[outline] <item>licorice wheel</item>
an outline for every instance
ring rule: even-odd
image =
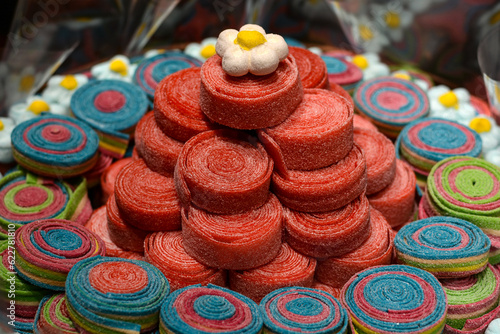
[[[182,244],[182,235],[181,231],[172,231],[168,232],[156,232],[148,235],[145,241],[145,260],[160,269],[168,280],[172,291],[191,285],[198,284],[206,285],[209,283],[220,286],[226,286],[226,272],[220,269],[208,267],[197,261],[186,252]]]
[[[353,97],[356,109],[362,114],[372,121],[379,129],[382,132],[391,138],[396,138],[403,128],[412,121],[425,117],[429,112],[429,102],[426,94],[420,87],[408,80],[392,77],[380,77],[365,81],[357,87]]]
[[[296,63],[303,88],[313,88],[330,89],[329,80],[325,62],[321,58],[321,57],[312,52],[307,49],[298,47],[288,46],[289,52],[294,58]]]
[[[15,270],[21,278],[35,285],[52,290],[64,291],[67,276],[72,267],[81,260],[105,254],[105,244],[100,238],[83,226],[62,219],[47,219],[33,222],[23,226],[17,230],[15,238],[16,242],[16,257]]]
[[[312,287],[314,280],[314,274],[317,262],[315,259],[301,254],[292,249],[287,243],[283,243],[276,257],[270,262],[257,268],[246,270],[233,270],[229,272],[229,280],[230,288],[250,298],[258,303],[269,293],[277,289],[289,286],[295,286]]]
[[[445,216],[438,216],[412,222],[402,227],[398,232],[394,240],[398,261],[403,264],[414,266],[427,271],[439,278],[467,277],[484,270],[488,262],[488,258],[491,242],[481,229],[473,224],[461,219]]]
[[[192,68],[179,71],[169,76],[160,82],[155,93],[154,106],[154,113],[158,128],[162,130],[166,135],[178,141],[184,142],[199,133],[220,127],[220,125],[213,123],[202,111],[200,105],[200,88],[201,76],[199,68]]]
[[[209,119],[217,123],[236,129],[250,130],[270,127],[278,124],[285,120],[295,109],[302,99],[303,95],[303,89],[295,61],[291,55],[279,64],[277,69],[273,73],[262,76],[257,76],[250,74],[240,77],[234,77],[226,74],[221,65],[222,59],[216,55],[206,60],[201,69],[201,82],[200,105],[203,112]]]
[[[363,73],[361,69],[354,64],[346,60],[336,57],[328,55],[322,55],[321,58],[325,63],[327,68],[328,76],[330,84],[338,84],[344,89],[351,94],[361,81],[363,78]]]
[[[103,203],[105,203],[110,196],[114,193],[114,189],[116,177],[123,167],[134,159],[130,157],[128,158],[123,158],[116,161],[111,164],[101,175],[101,179],[100,183],[103,195]]]
[[[485,270],[474,275],[468,277],[440,280],[448,299],[448,311],[445,331],[456,329],[462,330],[470,320],[479,318],[493,311],[498,305],[498,301],[500,294],[500,275],[497,269],[489,264]]]
[[[265,204],[257,209],[238,214],[228,215],[213,214],[190,205],[186,213],[183,209],[182,222],[183,245],[187,253],[200,262],[210,267],[226,269],[249,269],[263,265],[271,261],[279,252],[282,240],[283,218],[282,206],[276,197],[270,194]]]
[[[170,333],[189,334],[216,333],[225,333],[254,334],[260,333],[263,325],[262,316],[257,304],[248,298],[238,293],[228,289],[209,284],[208,286],[194,285],[177,290],[171,293],[166,299],[161,307],[160,316],[160,328],[159,332],[162,334]]]
[[[280,148],[288,169],[297,170],[311,170],[326,167],[338,162],[348,155],[352,148],[353,142],[353,107],[339,95],[323,89],[305,89],[303,99],[296,109],[285,121],[278,125],[264,130],[277,144]]]
[[[367,167],[367,183],[366,194],[369,195],[373,194],[387,187],[394,179],[396,172],[396,157],[394,144],[383,134],[381,132],[359,128],[355,128],[353,132],[355,143],[361,147],[364,153]]]
[[[203,64],[201,61],[182,52],[172,51],[168,51],[149,58],[145,58],[139,62],[133,76],[133,82],[141,88],[151,99],[154,97],[155,91],[159,83],[166,77],[183,69],[195,67],[199,67]]]
[[[41,334],[64,333],[64,334],[79,333],[73,324],[72,320],[69,318],[67,308],[65,294],[61,293],[45,297],[40,304],[40,307],[34,321],[34,330],[36,334]]]
[[[175,189],[173,177],[165,176],[152,171],[148,168],[143,160],[135,160],[124,167],[117,176],[115,184],[115,199],[120,213],[126,223],[147,231],[177,230],[180,229],[181,220],[180,213],[180,203]]]
[[[341,302],[350,315],[354,330],[358,333],[441,333],[445,325],[448,304],[445,292],[437,279],[431,274],[421,269],[403,265],[389,265],[369,268],[353,276],[342,289],[341,296]]]
[[[181,201],[184,206],[195,205],[210,212],[222,214],[235,214],[255,209],[261,206],[267,201],[273,166],[273,162],[262,145],[255,138],[244,133],[231,130],[215,130],[201,133],[195,136],[185,143],[179,156],[174,175],[177,192]]]
[[[66,299],[69,316],[80,332],[93,333],[133,333],[148,332],[157,328],[159,320],[158,315],[162,304],[170,291],[168,280],[164,276],[157,268],[143,261],[118,258],[102,257],[95,257],[83,260],[77,263],[69,273],[66,288]]]
[[[316,289],[292,286],[278,289],[270,293],[263,298],[259,305],[266,330],[271,333],[339,333],[348,333],[348,326],[349,324],[347,312],[337,299],[328,293]]]
[[[155,119],[153,112],[148,112],[137,125],[135,138],[137,151],[150,169],[162,175],[172,175],[174,171],[177,160],[183,146],[183,142],[180,142],[166,135],[159,128]]]
[[[67,178],[83,174],[92,168],[98,162],[98,149],[99,139],[96,132],[83,122],[66,116],[48,114],[41,117],[34,118],[21,123],[13,129],[11,136],[13,155],[18,164],[26,169],[39,175],[58,178]]]
[[[91,126],[99,134],[100,146],[101,151],[115,158],[119,158],[123,157],[127,149],[129,141],[129,135],[133,134],[136,125],[148,109],[148,100],[146,94],[138,87],[133,84],[124,81],[107,79],[108,80],[96,80],[90,81],[81,87],[72,95],[70,107],[72,112],[76,118]]]
[[[369,203],[365,195],[363,193],[361,196],[345,206],[336,210],[324,213],[308,213],[295,211],[285,208],[285,239],[290,246],[299,252],[306,255],[317,258],[324,258],[344,255],[358,248],[370,236],[370,229],[369,214],[370,210]]]
[[[370,130],[377,131],[378,131],[377,127],[371,122],[366,118],[357,114],[354,114],[353,119],[353,127],[356,127]]]

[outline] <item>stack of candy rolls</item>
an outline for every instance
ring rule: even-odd
[[[348,103],[352,105],[354,108],[354,103],[351,95],[343,88],[340,85],[330,82],[330,86],[329,90],[335,93],[336,93],[346,99]],[[359,118],[359,116],[360,115],[355,114],[355,116],[357,115]]]
[[[285,60],[280,62],[276,71],[267,75],[258,76],[250,74],[240,77],[229,76],[223,69],[221,56],[216,55],[206,60],[201,69],[201,82],[200,105],[204,114],[212,121],[232,128],[245,130],[265,128],[274,126],[284,121],[294,111],[301,101],[303,96],[303,90],[295,60],[289,55]]]
[[[491,244],[490,240],[482,230],[473,224],[461,219],[445,216],[437,216],[412,222],[402,227],[398,232],[394,240],[394,245],[396,250],[398,262],[404,264],[417,267],[427,271],[439,278],[466,277],[483,271],[488,263],[488,257]]]
[[[105,79],[107,80],[93,80],[82,86],[72,95],[70,107],[72,112],[75,117],[93,128],[99,136],[99,145],[101,152],[105,153],[115,158],[122,158],[126,151],[129,143],[130,137],[133,133],[136,125],[148,109],[148,100],[146,94],[138,87],[131,83],[119,80]]]
[[[99,154],[99,158],[97,162],[94,167],[82,175],[86,179],[88,188],[92,188],[98,186],[100,182],[101,177],[105,170],[113,163],[113,159],[111,156],[104,154]]]
[[[341,303],[347,310],[350,316],[353,333],[442,333],[445,325],[448,305],[446,294],[438,280],[431,274],[421,269],[403,265],[389,265],[387,266],[376,266],[365,270],[355,275],[346,283],[341,292]]]
[[[14,324],[14,328],[15,332],[13,333],[26,334],[24,333],[29,334],[34,333],[34,318],[25,318],[19,316],[15,318]]]
[[[78,262],[69,273],[66,286],[66,302],[69,316],[77,329],[81,332],[92,333],[139,333],[152,331],[157,328],[159,321],[159,313],[162,303],[170,292],[169,283],[159,269],[143,261],[118,258],[100,257],[93,257]]]
[[[430,216],[440,215],[457,217],[473,223],[482,229],[490,238],[492,247],[490,254],[490,263],[495,264],[500,262],[500,211],[500,170],[497,166],[478,158],[457,156],[442,160],[433,167],[429,175],[425,195],[421,200],[425,201],[426,213]]]
[[[84,122],[66,116],[47,114],[26,121],[19,124],[15,127],[11,135],[13,154],[15,159],[19,165],[32,172],[42,176],[61,178],[66,178],[81,175],[93,168],[99,159],[98,151],[99,139],[96,132]]]
[[[392,77],[379,77],[365,81],[357,87],[353,97],[356,110],[375,124],[380,131],[392,139],[396,139],[403,128],[412,121],[425,117],[429,112],[429,101],[425,92],[417,85],[408,80]]]
[[[367,240],[356,249],[344,255],[337,257],[333,257],[319,260],[316,271],[315,276],[318,281],[335,288],[340,288],[348,281],[350,277],[359,272],[370,267],[380,265],[388,265],[392,262],[393,252],[393,236],[390,226],[380,212],[372,208],[370,209],[370,235]]]
[[[370,121],[365,117],[361,116],[357,114],[354,114],[353,119],[353,126],[356,128],[362,128],[364,129],[378,131],[377,127]]]
[[[191,285],[198,284],[206,285],[209,283],[221,286],[226,286],[226,271],[220,269],[208,267],[199,262],[187,254],[182,244],[182,235],[181,231],[171,231],[169,232],[156,232],[148,235],[145,241],[145,260],[159,269],[165,276],[168,280],[172,291]]]
[[[188,210],[183,210],[182,223],[183,246],[188,254],[200,262],[210,267],[235,270],[243,270],[257,267],[268,263],[276,257],[281,248],[283,224],[283,209],[276,196],[269,194],[265,204],[256,209],[237,214],[227,214],[223,215],[210,213],[191,205]]]
[[[133,76],[133,82],[143,90],[151,100],[153,99],[157,87],[162,80],[166,77],[181,70],[189,68],[197,68],[201,66],[202,62],[182,52],[176,51],[168,51],[152,57],[145,58],[139,62]]]
[[[134,159],[130,157],[128,158],[124,158],[117,160],[110,165],[101,175],[100,179],[100,183],[102,192],[102,197],[103,203],[106,203],[109,197],[114,194],[114,189],[116,177],[123,167]]]
[[[330,333],[334,334],[347,333],[349,324],[348,315],[345,309],[336,298],[329,294],[320,290],[309,288],[292,286],[278,289],[270,293],[263,298],[259,305],[263,319],[266,333]]]
[[[276,126],[262,130],[276,142],[280,149],[288,169],[297,170],[313,170],[329,166],[345,158],[352,149],[353,141],[353,107],[339,95],[329,91],[320,89],[305,89],[303,100],[292,114],[283,122]]]
[[[39,334],[43,334],[62,333],[66,334],[79,333],[79,332],[68,315],[68,313],[65,294],[62,293],[58,294],[54,294],[50,296],[46,296],[41,302],[34,323],[34,333]]]
[[[363,72],[359,67],[352,63],[339,57],[335,57],[327,54],[321,56],[326,65],[330,84],[335,84],[339,85],[344,89],[350,94],[352,94],[357,86],[362,81],[363,77]]]
[[[179,230],[181,225],[179,199],[176,193],[173,177],[159,174],[148,168],[142,158],[131,162],[121,169],[116,179],[114,194],[120,215],[126,223],[140,229],[148,231]]]
[[[303,88],[317,88],[328,89],[330,88],[329,79],[325,62],[316,54],[304,48],[289,46],[289,53],[294,57],[299,73],[300,78]]]
[[[66,220],[54,219],[47,219],[33,222],[23,226],[16,231],[15,270],[20,277],[32,284],[40,287],[63,292],[68,273],[75,264],[84,259],[105,254],[105,246],[103,241],[97,236],[86,228]]]
[[[250,299],[238,293],[225,288],[209,284],[208,286],[192,285],[172,292],[165,300],[161,307],[159,333],[164,334],[170,333],[189,334],[216,333],[229,333],[254,334],[261,333],[263,322],[261,313],[257,304]]]
[[[270,262],[254,269],[244,270],[233,270],[229,272],[229,280],[230,288],[250,298],[256,302],[260,302],[263,297],[269,293],[277,289],[288,286],[297,286],[312,287],[317,261],[313,258],[301,254],[292,249],[287,243],[283,243],[277,256]]]
[[[396,158],[396,171],[392,182],[380,191],[368,196],[370,205],[382,213],[391,227],[396,228],[404,224],[413,220],[416,212],[416,205],[415,201],[416,193],[416,177],[412,168],[405,162]]]
[[[87,193],[86,182],[84,178],[76,178],[69,180],[59,180],[37,176],[22,169],[16,169],[4,176],[0,181],[0,226],[4,231],[8,230],[10,225],[13,225],[15,229],[34,221],[53,218],[70,220],[78,223],[83,224],[88,220],[91,214],[92,210]]]

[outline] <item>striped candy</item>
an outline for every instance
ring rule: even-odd
[[[40,304],[34,323],[34,330],[36,334],[43,334],[62,333],[64,334],[79,333],[72,321],[68,316],[66,301],[66,298],[64,294],[53,294],[55,295],[45,297]]]
[[[338,84],[348,92],[352,94],[356,88],[363,78],[363,73],[359,67],[350,62],[337,57],[326,55],[322,55],[321,58],[325,62],[327,69],[329,81],[331,83]]]

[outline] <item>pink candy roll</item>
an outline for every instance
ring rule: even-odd
[[[353,126],[359,128],[361,128],[369,130],[378,131],[377,127],[370,121],[366,118],[357,114],[354,114],[353,121]]]
[[[321,58],[321,57],[305,48],[289,46],[288,48],[290,53],[294,58],[297,65],[303,88],[315,88],[328,89],[330,88],[327,70],[325,62]]]
[[[123,158],[116,161],[109,166],[101,175],[101,187],[103,195],[103,203],[105,203],[109,197],[109,196],[113,195],[116,177],[123,167],[133,160],[133,158]]]
[[[328,285],[322,283],[316,280],[314,280],[312,287],[312,288],[324,291],[325,292],[329,293],[336,298],[339,299],[341,294],[341,289],[339,288],[335,288]]]

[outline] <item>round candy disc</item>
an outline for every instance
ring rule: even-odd
[[[363,73],[361,69],[352,63],[343,59],[335,57],[328,55],[322,55],[321,58],[325,62],[327,69],[329,79],[330,83],[338,84],[344,88],[347,92],[352,92],[358,84],[363,78]]]
[[[61,293],[46,297],[42,300],[40,308],[35,318],[34,326],[36,334],[52,334],[50,333],[78,334],[79,332],[75,327],[72,321],[69,317],[68,314],[65,295]]]
[[[319,56],[305,48],[289,46],[288,48],[290,53],[295,59],[299,73],[303,88],[319,88],[328,89],[330,86],[325,62]]]

